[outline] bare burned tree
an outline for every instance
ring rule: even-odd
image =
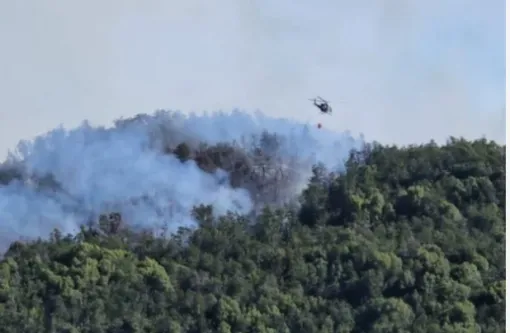
[[[280,205],[290,200],[292,196],[296,194],[297,187],[302,183],[301,175],[310,170],[310,165],[294,156],[289,150],[290,145],[280,136],[266,131],[260,134],[242,138],[240,142],[228,142],[211,145],[199,142],[176,129],[180,120],[171,114],[162,112],[153,117],[145,115],[138,115],[132,118],[119,120],[115,123],[117,127],[137,126],[141,125],[148,128],[151,138],[151,144],[160,148],[163,153],[173,155],[183,162],[193,160],[203,170],[209,173],[215,173],[220,169],[226,171],[231,186],[235,188],[244,188],[250,193],[255,205],[261,207],[265,205]]]
[[[282,139],[276,135],[265,132],[258,136],[252,136],[249,141],[228,143],[221,143],[213,145],[200,144],[195,149],[191,149],[187,143],[180,143],[171,151],[182,161],[193,159],[202,170],[213,173],[219,169],[226,171],[231,186],[235,188],[243,188],[249,191],[256,205],[260,207],[267,205],[278,205],[289,200],[291,195],[296,193],[292,190],[301,169],[296,159],[283,150]]]
[[[262,156],[259,160],[263,168],[261,176],[265,189],[264,194],[269,197],[270,202],[274,202],[278,205],[289,200],[291,195],[296,193],[293,187],[298,180],[305,166],[289,150],[283,138],[276,135],[265,132],[261,136],[258,151]]]
[[[24,177],[23,176],[20,170],[16,168],[10,167],[1,167],[0,170],[0,185],[6,185],[15,180],[20,180]]]
[[[220,169],[226,171],[231,186],[235,188],[243,188],[249,191],[256,205],[279,205],[289,200],[296,192],[295,187],[303,171],[309,171],[311,166],[300,160],[289,152],[289,146],[282,136],[265,131],[260,134],[242,138],[240,142],[228,142],[211,145],[194,141],[183,133],[179,133],[173,123],[180,121],[169,113],[159,112],[156,117],[148,117],[144,115],[138,115],[133,118],[117,122],[116,126],[129,126],[134,123],[140,123],[151,128],[151,132],[155,141],[159,141],[162,151],[167,154],[173,154],[182,162],[194,160],[201,169],[209,173],[213,173]]]

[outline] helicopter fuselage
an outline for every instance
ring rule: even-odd
[[[331,114],[332,112],[331,108],[328,104],[324,103],[319,104],[315,103],[313,104],[317,107],[318,107],[321,112],[327,114]]]

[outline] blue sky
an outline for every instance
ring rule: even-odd
[[[259,109],[268,114],[315,122],[320,120],[306,100],[314,95],[323,95],[334,103],[335,115],[324,125],[333,129],[364,133],[367,138],[385,142],[414,143],[435,139],[440,142],[450,135],[472,137],[485,136],[504,141],[505,1],[501,0],[482,1],[476,0],[411,1],[407,0],[367,1],[322,0],[238,1],[233,0],[143,1],[125,0],[74,2],[25,0],[0,2],[0,36],[3,51],[0,56],[0,154],[18,142],[60,125],[74,126],[87,119],[96,124],[106,124],[117,118],[162,108],[196,111],[241,108],[251,111]]]

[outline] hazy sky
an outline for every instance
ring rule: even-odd
[[[442,142],[449,135],[475,137],[482,135],[504,141],[505,0],[377,0],[367,1],[321,0],[253,0],[177,1],[91,0],[85,1],[25,0],[0,2],[0,155],[19,141],[49,130],[59,125],[74,126],[87,119],[96,124],[106,124],[115,119],[162,108],[195,111],[240,108],[250,111],[257,109],[269,114],[316,121],[317,115],[307,99],[319,94],[332,101],[335,113],[325,125],[334,129],[365,133],[366,138],[389,142],[406,143],[426,141],[432,138]]]

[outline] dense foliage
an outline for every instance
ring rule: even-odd
[[[256,219],[234,215],[213,219],[210,207],[198,207],[195,213],[201,225],[195,230],[184,229],[170,238],[127,228],[116,214],[100,221],[101,228],[84,227],[78,235],[66,236],[55,231],[48,240],[12,244],[0,264],[0,332],[223,332],[304,332],[431,332],[505,332],[505,148],[487,140],[468,141],[452,139],[445,147],[431,144],[401,148],[373,144],[351,154],[344,174],[329,174],[320,166],[314,167],[314,175],[302,195],[300,208],[265,209]],[[181,145],[176,153],[185,160],[191,154],[188,147]],[[211,161],[219,155],[195,154],[194,158]]]

